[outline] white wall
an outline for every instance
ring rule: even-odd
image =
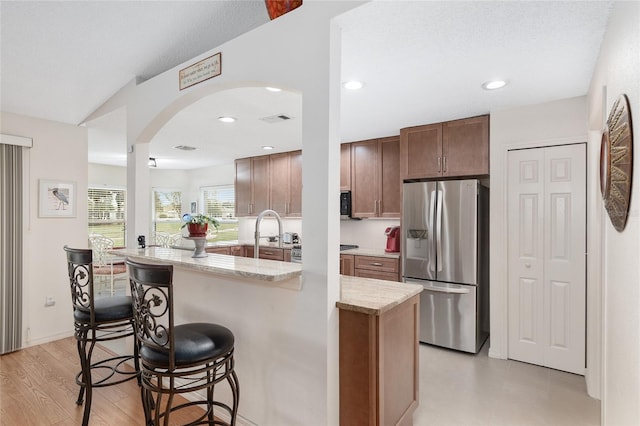
[[[507,257],[507,202],[506,198],[507,188],[507,149],[512,148],[530,146],[540,146],[587,141],[586,110],[586,97],[579,97],[559,101],[498,111],[491,111],[490,121],[490,174],[491,178],[490,205],[491,212],[490,219],[490,324],[490,346],[489,355],[496,358],[508,358],[507,265],[505,261]]]
[[[383,250],[386,246],[387,237],[383,234],[387,227],[400,225],[400,219],[364,219],[362,220],[341,220],[340,225],[340,243],[345,244],[356,244],[361,248],[376,249]]]
[[[640,261],[640,199],[637,194],[640,189],[640,175],[638,168],[640,157],[638,146],[640,139],[640,2],[616,2],[604,38],[589,92],[588,102],[589,126],[596,133],[602,129],[603,117],[607,116],[613,103],[620,94],[626,94],[629,100],[634,129],[633,136],[635,142],[634,153],[635,168],[633,176],[630,212],[626,227],[621,234],[613,228],[607,215],[603,213],[604,228],[603,305],[602,424],[607,425],[640,425]],[[597,147],[593,147],[594,155],[599,155]],[[606,99],[603,99],[603,88],[606,88]],[[607,103],[603,112],[603,101]]]
[[[305,219],[302,223],[305,241],[305,262],[303,266],[303,285],[294,310],[279,312],[275,321],[290,321],[298,326],[272,338],[271,344],[288,348],[292,352],[307,353],[306,348],[312,345],[316,350],[304,357],[305,369],[301,370],[292,365],[290,383],[305,383],[305,392],[269,383],[268,389],[258,389],[259,383],[249,375],[244,375],[244,392],[239,414],[258,424],[336,424],[338,420],[338,382],[337,311],[335,304],[339,297],[338,255],[339,229],[338,193],[339,187],[340,33],[330,21],[332,17],[357,6],[358,2],[313,2],[254,30],[114,97],[92,115],[92,119],[127,105],[127,143],[140,145],[148,142],[167,120],[185,106],[208,94],[240,85],[276,85],[303,93],[302,146],[305,153],[303,157],[303,212]],[[221,75],[183,91],[177,90],[176,81],[178,70],[218,51],[223,52],[223,70]],[[128,188],[129,195],[147,190],[145,176],[137,177],[137,169],[142,167],[145,151],[136,147],[134,151],[141,159],[128,157],[137,178]],[[263,392],[281,392],[281,401],[287,401],[286,407],[270,406],[264,401]],[[137,227],[144,225],[137,214],[132,233],[138,233]],[[258,367],[268,369],[268,358]],[[143,210],[142,200],[135,198],[139,208]],[[289,362],[297,364],[301,360],[292,358]]]
[[[81,196],[87,192],[87,132],[85,128],[2,112],[0,130],[3,133],[33,138],[33,147],[29,151],[29,179],[26,183],[29,208],[26,216],[24,238],[23,347],[31,346],[73,335],[73,320],[64,246],[87,247],[87,208],[86,197]],[[76,182],[77,195],[76,218],[38,218],[38,179],[47,179]],[[46,296],[52,296],[56,302],[54,306],[44,307]]]

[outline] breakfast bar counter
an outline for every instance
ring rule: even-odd
[[[301,282],[302,268],[300,264],[294,263],[232,256],[210,253],[206,257],[198,258],[192,257],[193,250],[185,250],[157,247],[150,247],[143,249],[132,248],[111,250],[110,253],[118,256],[131,258],[136,261],[170,264],[183,269],[199,272],[210,273],[232,278],[238,278],[255,282],[263,282],[270,285],[296,289],[300,290]]]

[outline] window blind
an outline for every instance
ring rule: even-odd
[[[238,240],[238,221],[235,215],[235,190],[234,185],[218,185],[220,186],[201,187],[202,212],[207,215],[218,219],[219,223],[219,227],[216,232],[215,241],[231,241]]]
[[[89,230],[89,234],[100,234],[105,236],[114,240],[114,246],[125,246],[126,208],[126,189],[104,188],[89,188],[88,190],[88,208]]]

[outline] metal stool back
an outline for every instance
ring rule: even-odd
[[[208,323],[194,323],[175,325],[173,302],[173,265],[143,264],[127,259],[136,326],[136,333],[141,361],[142,383],[142,401],[147,425],[169,424],[169,418],[172,412],[195,405],[203,405],[204,413],[188,425],[203,424],[235,425],[239,399],[239,384],[234,368],[234,337],[231,331],[221,325]],[[231,390],[231,402],[227,404],[213,399],[215,384],[227,380]],[[175,394],[205,390],[205,395],[198,394],[204,398],[173,406],[173,399]],[[214,407],[221,408],[229,422],[214,417]],[[162,400],[164,395],[168,396],[166,403]]]
[[[94,288],[92,254],[92,249],[76,249],[65,246],[67,260],[74,319],[75,335],[82,370],[76,375],[76,382],[80,387],[77,404],[82,405],[85,392],[86,396],[82,425],[86,426],[89,420],[93,389],[117,384],[137,378],[140,384],[137,346],[134,341],[133,355],[116,356],[93,363],[91,359],[94,347],[96,343],[119,339],[134,335],[134,322],[131,296],[116,296],[94,299]],[[101,369],[100,378],[94,382],[91,372],[96,369]],[[134,365],[133,369],[124,365],[128,360],[133,360]]]

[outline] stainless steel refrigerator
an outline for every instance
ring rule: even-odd
[[[424,289],[420,297],[420,342],[473,353],[477,353],[488,336],[489,325],[488,316],[489,289],[488,274],[488,221],[488,188],[482,185],[479,180],[455,180],[449,181],[409,182],[403,184],[402,251],[404,281],[423,285]]]

